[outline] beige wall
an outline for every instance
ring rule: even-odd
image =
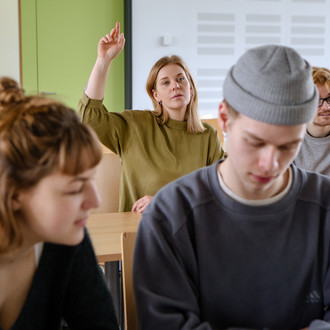
[[[0,0],[0,76],[9,76],[18,81],[20,80],[19,47],[19,29],[18,0]]]

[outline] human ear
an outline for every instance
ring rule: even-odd
[[[227,106],[225,102],[221,102],[219,105],[218,112],[218,122],[220,127],[222,131],[226,133],[228,128],[228,125],[229,115]]]
[[[190,89],[191,99],[194,95],[194,90],[192,86],[191,85]]]
[[[17,211],[21,208],[22,204],[21,203],[21,198],[20,193],[16,192],[16,194],[15,192],[11,199],[12,207],[13,211]]]
[[[158,98],[158,94],[155,89],[152,89],[152,93],[155,100],[157,100],[155,101],[159,103],[160,102],[162,101]]]

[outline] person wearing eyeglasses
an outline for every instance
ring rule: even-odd
[[[330,177],[304,170],[292,164],[306,133],[307,123],[313,120],[319,99],[319,94],[312,77],[312,67],[293,48],[277,45],[266,45],[248,49],[229,70],[223,84],[223,99],[219,106],[218,118],[220,127],[226,135],[226,145],[227,157],[212,165],[200,169],[168,184],[157,193],[142,216],[135,243],[133,273],[138,329],[149,330],[183,330],[187,329],[212,330],[293,329],[330,330]]]
[[[314,82],[318,89],[319,93],[319,101],[316,114],[312,122],[307,125],[307,133],[302,144],[301,149],[294,162],[297,166],[310,171],[314,171],[325,175],[330,176],[330,152],[329,154],[330,146],[330,70],[322,67],[313,67],[313,71],[312,73]]]

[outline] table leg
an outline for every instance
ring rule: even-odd
[[[121,261],[112,261],[110,262],[105,262],[105,279],[112,296],[114,307],[117,318],[120,328],[120,329],[124,330],[123,296],[122,284],[121,271]]]

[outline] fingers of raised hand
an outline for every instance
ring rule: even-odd
[[[112,38],[111,38],[110,34],[106,34],[105,36],[101,38],[101,42],[103,43],[107,43],[112,42]]]
[[[119,44],[120,42],[122,49],[124,47],[125,41],[124,33],[121,33],[119,37]]]
[[[110,33],[110,35],[109,33],[110,37],[114,39],[118,39],[118,34],[119,36],[118,30],[115,28],[113,28]]]

